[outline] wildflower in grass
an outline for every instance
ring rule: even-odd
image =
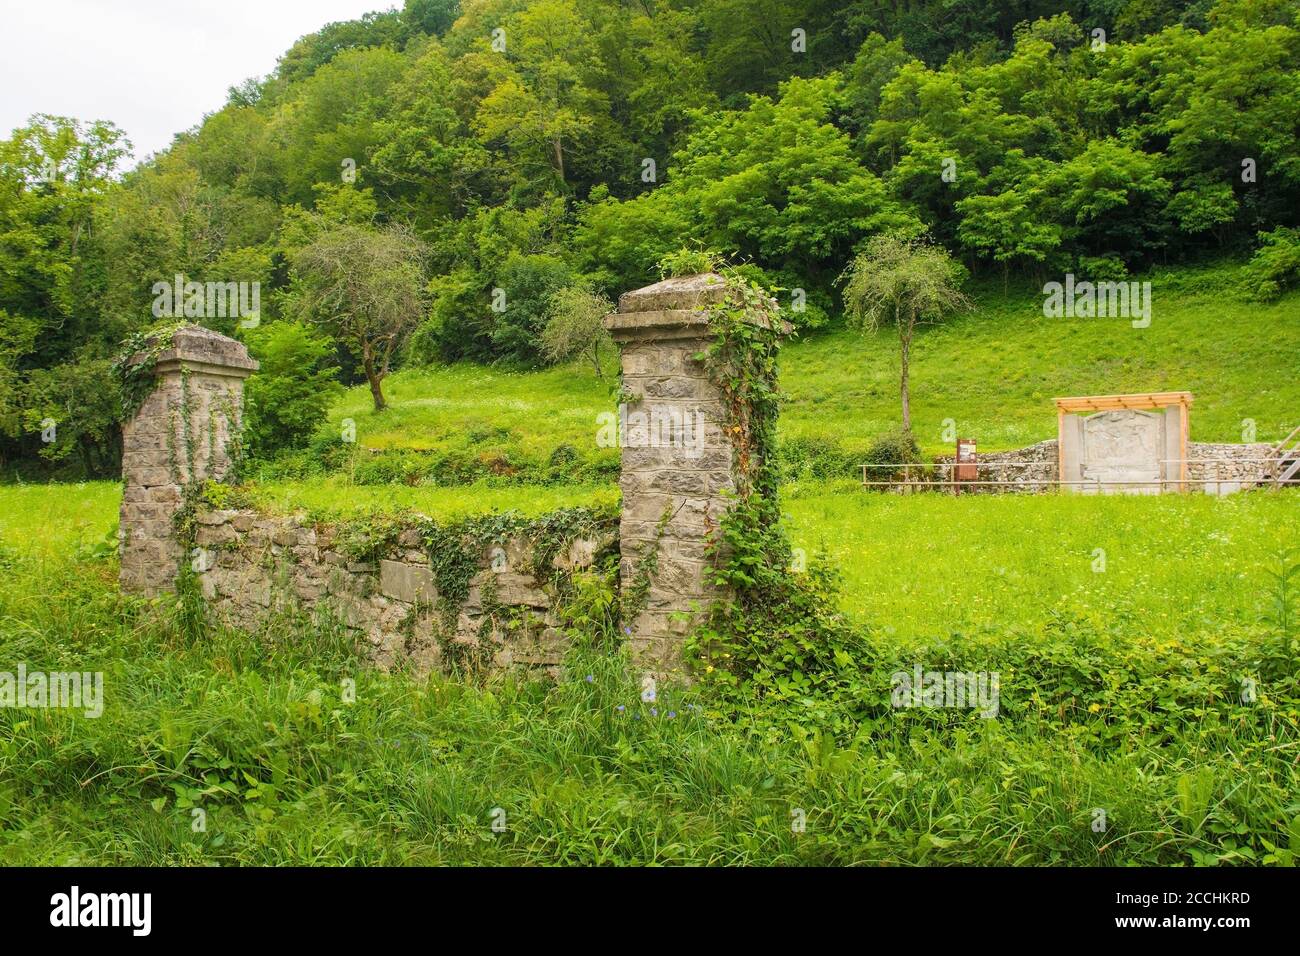
[[[595,680],[594,679],[593,675],[586,675],[585,680],[586,682],[591,683]]]
[[[676,715],[675,711],[669,711],[666,715],[668,719],[673,719]]]
[[[617,705],[616,710],[621,713],[625,711],[625,705]]]

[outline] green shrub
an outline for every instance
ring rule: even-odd
[[[506,260],[496,279],[505,296],[504,312],[488,314],[493,316],[491,338],[496,354],[507,361],[536,365],[543,360],[542,337],[550,313],[552,297],[562,289],[572,285],[573,275],[563,261],[554,256],[513,254]]]
[[[661,257],[658,263],[658,268],[662,278],[682,277],[720,271],[725,265],[725,257],[711,249],[682,247]]]
[[[261,367],[247,382],[245,408],[245,437],[250,455],[267,460],[283,451],[305,448],[326,418],[330,404],[342,391],[330,366],[333,356],[333,344],[328,338],[297,322],[277,321],[249,331],[247,335],[250,351]]]
[[[860,466],[863,460],[862,455],[848,450],[832,440],[799,437],[783,440],[778,447],[778,457],[784,480],[854,478],[860,476]]]
[[[1275,299],[1286,289],[1300,283],[1300,229],[1282,228],[1259,234],[1260,247],[1243,271],[1248,292],[1256,298],[1265,301]]]
[[[1128,281],[1131,277],[1131,271],[1122,258],[1118,256],[1110,255],[1097,257],[1079,256],[1077,269],[1081,277],[1093,282],[1118,281]]]
[[[886,481],[902,479],[905,469],[901,468],[879,467],[884,466],[906,464],[920,464],[922,460],[919,447],[913,435],[908,431],[899,430],[879,436],[872,444],[861,461],[868,465],[867,474],[869,481]]]

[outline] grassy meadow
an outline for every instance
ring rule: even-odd
[[[793,544],[832,563],[843,576],[844,611],[901,639],[1017,630],[1032,639],[1061,611],[1073,611],[1118,623],[1133,640],[1213,641],[1226,628],[1256,629],[1267,605],[1269,576],[1279,557],[1300,538],[1300,496],[1295,491],[1250,493],[1220,498],[1202,494],[1154,496],[995,495],[895,495],[864,492],[852,482],[788,485],[783,501]]]

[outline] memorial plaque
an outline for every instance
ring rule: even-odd
[[[1188,424],[1192,395],[1186,391],[1058,398],[1058,475],[1064,487],[1077,493],[1157,494],[1172,490],[1185,490],[1188,474]]]

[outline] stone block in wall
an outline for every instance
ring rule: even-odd
[[[384,559],[379,562],[380,580],[380,590],[387,596],[409,603],[432,602],[438,599],[431,567],[427,564],[420,565]]]
[[[195,543],[203,547],[216,547],[224,545],[236,540],[238,534],[229,526],[224,524],[215,526],[202,525],[196,530]]]
[[[484,591],[491,585],[493,606],[540,608],[550,608],[551,601],[549,596],[532,575],[505,570],[499,571],[490,567],[476,574],[471,580],[465,607],[477,611],[485,608]]]
[[[596,555],[610,542],[588,537],[576,539],[569,543],[568,547],[560,549],[552,559],[552,566],[559,570],[575,570],[589,568],[593,565]]]

